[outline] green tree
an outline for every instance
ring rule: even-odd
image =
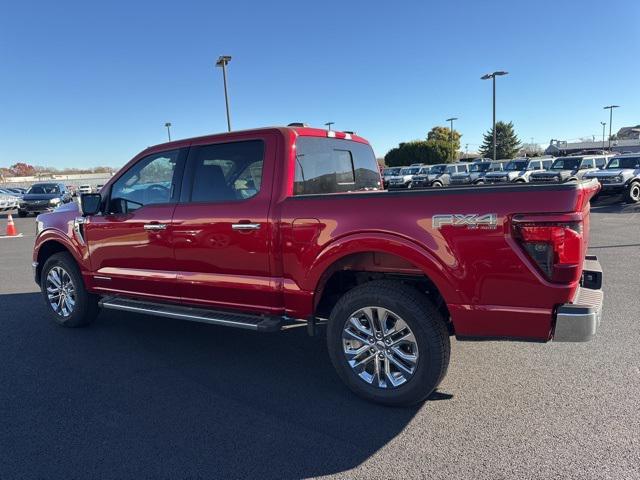
[[[511,122],[507,123],[500,121],[496,123],[496,153],[497,159],[505,158],[506,159],[514,158],[520,149],[520,141],[515,133],[513,123]],[[484,136],[484,140],[483,144],[480,148],[480,152],[484,157],[493,158],[493,127]]]
[[[439,140],[417,140],[399,144],[399,146],[390,150],[385,156],[385,164],[390,167],[397,166],[406,166],[416,163],[433,164],[450,162],[452,158],[452,151],[450,143]]]
[[[453,150],[457,152],[460,150],[460,141],[462,136],[459,132],[454,129],[453,132],[453,139],[451,129],[447,127],[435,126],[428,132],[427,137],[427,141],[441,142],[450,144],[453,144]]]

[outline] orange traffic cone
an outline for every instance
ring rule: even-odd
[[[11,236],[18,236],[18,234],[11,214],[9,214],[8,217],[8,221],[6,231],[6,236],[10,237]]]

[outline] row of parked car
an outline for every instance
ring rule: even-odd
[[[0,187],[0,213],[10,212],[17,210],[19,216],[24,217],[30,214],[37,214],[54,209],[58,205],[69,202],[75,197],[82,194],[94,193],[98,193],[103,185],[82,185],[78,186],[72,185],[68,185],[58,182],[39,182],[34,184],[28,189],[16,187]]]
[[[390,190],[489,184],[524,183],[562,183],[592,178],[596,178],[602,185],[601,194],[622,194],[628,203],[640,202],[640,153],[628,154],[602,154],[574,155],[556,158],[550,157],[518,158],[510,160],[500,160],[494,161],[484,158],[477,159],[471,162],[459,162],[446,164],[428,165],[415,164],[407,167],[396,167],[388,168],[383,171],[384,187]]]

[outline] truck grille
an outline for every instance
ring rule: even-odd
[[[554,183],[559,181],[558,177],[556,176],[532,176],[531,178],[533,182],[548,183]]]

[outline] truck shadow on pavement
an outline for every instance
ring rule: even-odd
[[[92,326],[82,329],[65,329],[52,324],[39,293],[0,295],[4,332],[0,340],[0,407],[5,425],[0,431],[0,464],[7,477],[58,477],[267,478],[291,479],[343,472],[359,465],[396,437],[410,422],[421,406],[407,409],[386,408],[359,400],[343,386],[331,366],[324,342],[324,336],[309,338],[303,328],[275,334],[264,334],[186,322],[114,312],[103,312]],[[452,398],[448,393],[434,393],[430,401]]]

